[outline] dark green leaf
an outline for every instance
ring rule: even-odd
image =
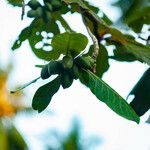
[[[33,98],[32,105],[33,109],[38,110],[38,112],[42,112],[49,104],[54,94],[57,93],[58,89],[59,91],[60,83],[60,77],[58,76],[57,78],[50,82],[40,87],[36,92]]]
[[[90,88],[91,92],[101,101],[103,102],[115,112],[121,116],[125,118],[136,122],[139,123],[140,119],[136,114],[129,104],[117,93],[103,81],[100,79],[95,75],[92,72],[83,70],[80,73],[80,74],[79,78],[82,83],[89,88]]]
[[[135,86],[129,94],[134,95],[134,98],[130,104],[131,106],[139,116],[141,116],[145,114],[150,108],[150,68],[148,69],[147,69],[143,75]]]

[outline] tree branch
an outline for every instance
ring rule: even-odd
[[[96,37],[91,31],[87,24],[87,22],[82,8],[80,8],[83,22],[87,30],[87,31],[93,42],[94,48],[94,52],[93,50],[92,56],[95,61],[96,62],[98,56],[99,52],[99,46],[98,39]],[[96,63],[95,64],[93,68],[93,73],[96,73]]]

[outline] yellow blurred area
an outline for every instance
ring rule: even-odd
[[[11,116],[13,116],[15,114],[16,110],[15,108],[11,103],[9,99],[9,92],[7,90],[6,85],[7,79],[7,75],[4,73],[0,73],[0,117]]]

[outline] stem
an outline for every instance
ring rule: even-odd
[[[33,83],[34,83],[42,77],[39,77],[35,79],[24,85],[13,91],[10,91],[10,93],[14,94],[15,93],[21,90],[22,90]]]
[[[91,31],[87,24],[87,22],[82,8],[80,7],[82,18],[84,24],[87,30],[87,31],[93,42],[94,48],[94,52],[93,50],[92,56],[95,61],[96,62],[98,56],[99,52],[99,46],[98,39],[96,37]],[[93,73],[96,73],[96,63],[95,64],[93,68]]]
[[[24,0],[22,2],[22,10],[21,19],[22,21],[25,13],[25,8],[26,4],[25,4]]]

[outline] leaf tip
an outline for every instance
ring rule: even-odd
[[[140,124],[140,117],[138,116],[136,120],[136,123],[139,124]]]

